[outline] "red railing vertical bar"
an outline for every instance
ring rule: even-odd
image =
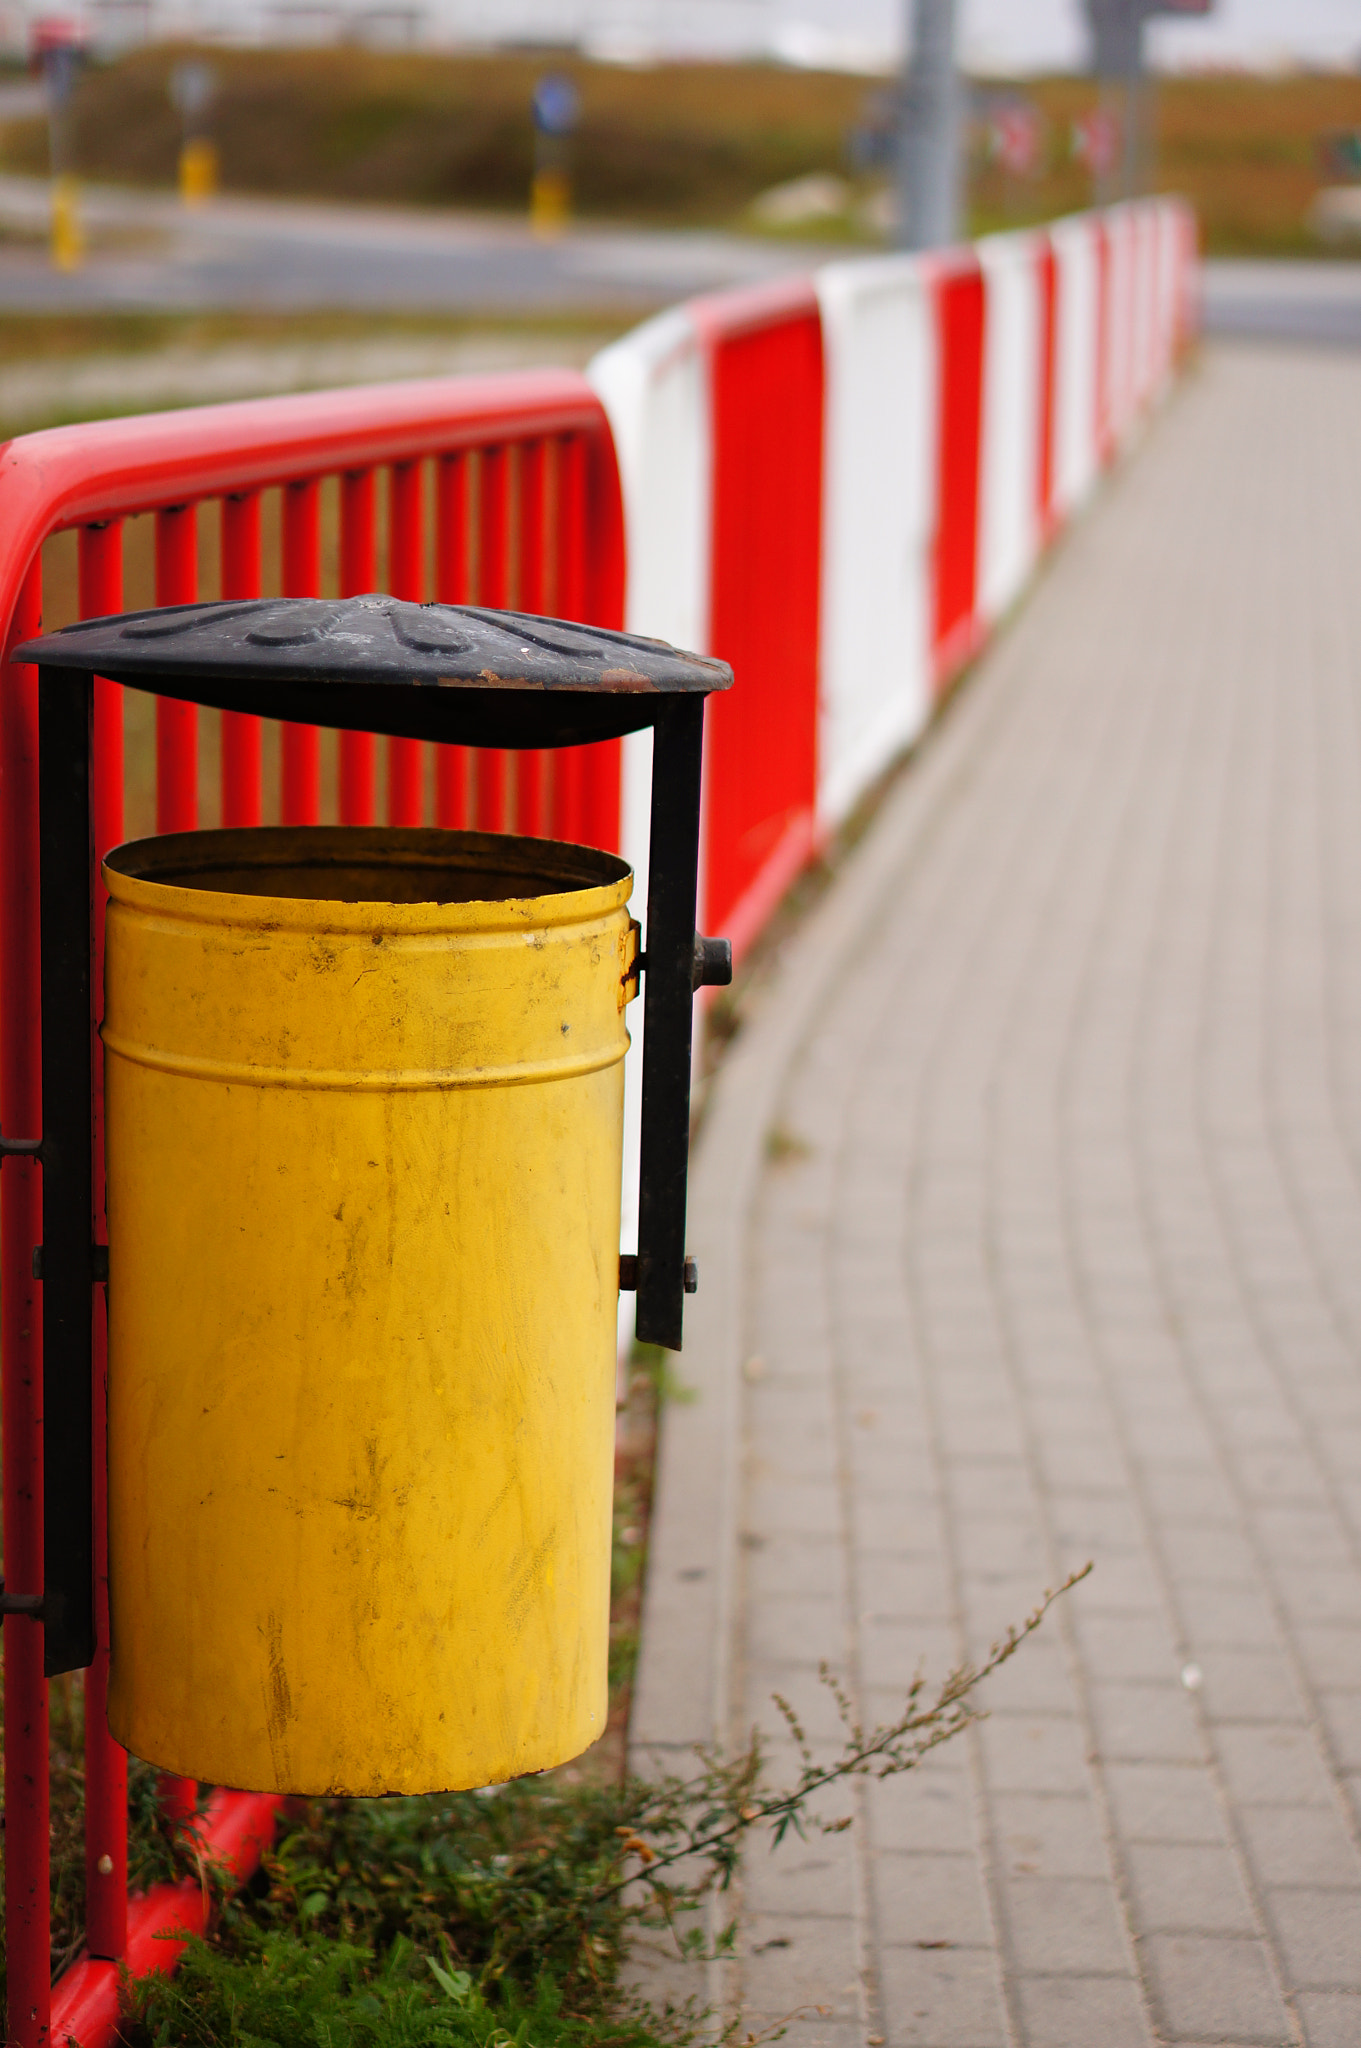
[[[157,832],[193,831],[197,825],[197,707],[162,698],[157,701]],[[192,504],[160,509],[156,515],[155,548],[155,589],[157,606],[193,602],[197,595],[197,507]],[[198,1789],[193,1781],[163,1772],[158,1780],[162,1810],[172,1821],[194,1811]]]
[[[417,603],[424,600],[424,463],[416,460],[394,464],[391,473],[390,512],[390,587],[392,596]],[[388,744],[388,821],[391,825],[418,826],[423,822],[425,746],[420,740],[390,737]]]
[[[0,1130],[17,1137],[41,1135],[36,670],[9,664],[9,649],[41,629],[41,565],[34,557],[9,626],[0,673],[0,990]],[[48,2038],[50,2010],[48,1699],[43,1669],[43,1628],[37,1619],[11,1616],[4,1621],[5,1723],[4,1764],[8,2042],[14,2048],[41,2048]],[[5,1164],[0,1219],[0,1345],[3,1351],[3,1523],[6,1582],[14,1592],[42,1591],[43,1551],[41,1306],[31,1260],[41,1236],[40,1168],[28,1159],[12,1158]]]
[[[127,1756],[109,1733],[107,1722],[109,1630],[105,1440],[106,1426],[107,1323],[104,1300],[97,1294],[93,1309],[93,1501],[97,1653],[85,1676],[84,1713],[86,1947],[91,1956],[119,1960],[127,1947]],[[94,687],[93,805],[94,817],[94,956],[92,1032],[102,1017],[103,963],[106,895],[99,877],[99,862],[123,838],[124,786],[123,691],[119,685],[97,676]],[[78,544],[79,612],[84,618],[123,610],[122,523],[117,520],[81,528]],[[92,1065],[93,1191],[92,1242],[107,1242],[104,1210],[103,1065],[97,1038]]]
[[[584,524],[583,534],[586,622],[613,630],[623,630],[625,622],[626,559],[622,489],[613,444],[603,436],[595,435],[583,439]]]
[[[375,475],[370,469],[344,473],[341,482],[340,513],[340,595],[347,596],[362,595],[375,589],[376,579]],[[369,825],[375,821],[375,742],[372,734],[344,731],[339,737],[339,821],[345,825]]]
[[[436,500],[435,595],[439,601],[452,604],[466,603],[469,590],[468,533],[468,465],[466,456],[460,452],[439,459],[436,471]],[[440,745],[435,751],[435,804],[437,825],[457,829],[466,826],[468,818],[469,751],[462,746]]]
[[[190,831],[196,829],[198,812],[197,789],[198,719],[196,706],[162,698],[157,701],[157,832]],[[157,607],[194,602],[197,595],[197,507],[188,504],[162,508],[155,515],[155,595]]]
[[[221,813],[224,827],[254,827],[262,823],[262,720],[251,714],[225,711],[221,723]],[[262,579],[260,497],[257,490],[229,495],[222,502],[221,539],[221,584],[223,599],[248,599],[260,596]]]
[[[318,479],[310,478],[286,485],[283,492],[282,543],[282,588],[285,596],[308,597],[320,595],[320,488]],[[284,723],[281,735],[281,822],[286,825],[311,825],[318,822],[320,810],[320,732],[315,726]]]
[[[571,440],[564,508],[567,555],[576,610],[567,614],[593,624],[619,629],[623,623],[624,566],[621,504],[615,468],[602,466],[599,448],[578,435]],[[621,824],[622,746],[617,739],[579,749],[579,832],[585,842],[608,851],[618,850]]]
[[[526,612],[542,614],[547,608],[547,535],[546,446],[541,438],[522,443],[519,453],[519,607]],[[549,829],[546,808],[548,758],[544,750],[528,749],[516,756],[516,830],[528,836],[541,836]]]
[[[622,490],[613,447],[595,435],[584,448],[585,494],[582,533],[587,540],[585,617],[591,624],[622,631],[625,623],[626,559]],[[620,740],[611,740],[593,749],[588,802],[594,843],[607,851],[618,851],[621,845],[623,750]]]
[[[479,603],[486,608],[503,609],[509,601],[510,549],[509,518],[509,458],[505,445],[482,450],[479,481]],[[475,756],[475,795],[474,822],[479,830],[498,832],[508,829],[508,764],[504,750],[479,749]]]
[[[556,612],[567,620],[582,620],[586,605],[586,541],[582,521],[585,481],[584,452],[580,436],[568,436],[557,443],[555,527],[556,557]],[[554,759],[553,794],[553,836],[578,843],[585,838],[585,748],[559,748]]]

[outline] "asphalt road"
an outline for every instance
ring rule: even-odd
[[[45,247],[49,200],[44,180],[0,175],[0,276],[0,312],[128,310],[394,310],[491,316],[560,313],[635,316],[693,294],[774,276],[832,254],[826,247],[706,231],[646,230],[582,224],[555,241],[537,240],[522,220],[493,216],[229,198],[189,214],[172,194],[88,187],[82,199],[91,252],[81,269],[65,274],[52,270]],[[1361,261],[1220,260],[1205,264],[1203,307],[1210,335],[1361,346]]]
[[[1203,307],[1205,332],[1216,337],[1361,346],[1361,261],[1342,259],[1327,261],[1270,261],[1217,259],[1204,266]]]
[[[70,274],[52,269],[44,246],[49,200],[44,180],[0,176],[0,230],[12,238],[0,247],[0,312],[127,310],[379,310],[464,313],[478,317],[539,312],[640,314],[689,295],[774,276],[821,254],[809,247],[716,233],[578,226],[554,241],[537,240],[524,222],[494,217],[230,198],[188,214],[173,195],[88,187],[81,205],[91,247],[85,264]]]

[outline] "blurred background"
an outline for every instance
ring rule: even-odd
[[[0,5],[0,430],[267,390],[538,361],[578,362],[637,317],[687,294],[773,273],[818,250],[886,247],[905,234],[899,170],[913,118],[908,78],[923,0],[29,0]],[[1340,284],[1361,249],[1361,4],[1342,0],[961,0],[951,9],[958,66],[959,232],[1012,228],[1136,189],[1178,189],[1197,206],[1211,257],[1330,264]],[[1230,299],[1247,273],[1228,269],[1220,280]]]

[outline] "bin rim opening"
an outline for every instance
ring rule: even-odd
[[[104,866],[115,894],[119,878],[141,887],[210,899],[244,898],[320,911],[326,905],[344,906],[353,912],[487,907],[555,899],[558,913],[569,907],[564,900],[632,884],[632,870],[619,856],[570,842],[451,828],[326,825],[216,828],[125,841],[105,855]]]

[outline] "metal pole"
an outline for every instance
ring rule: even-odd
[[[1103,105],[1119,104],[1121,127],[1120,161],[1114,191],[1108,190],[1099,195],[1104,202],[1116,196],[1131,198],[1141,189],[1145,178],[1145,99],[1144,24],[1151,10],[1148,0],[1087,0],[1087,13],[1093,41],[1093,68],[1101,84]]]
[[[958,239],[960,206],[960,93],[956,62],[956,0],[913,0],[911,49],[904,87],[901,141],[900,246],[911,251],[945,246]]]

